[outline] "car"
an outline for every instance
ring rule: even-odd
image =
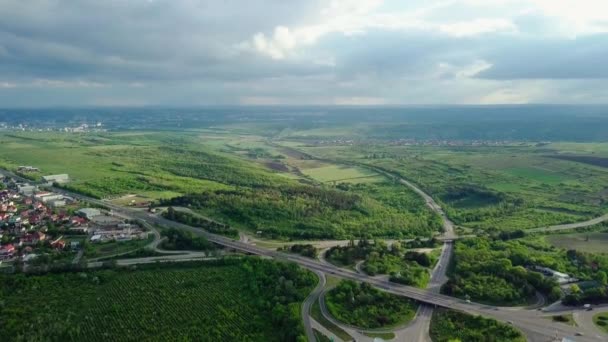
[[[507,323],[511,325],[513,325],[513,321],[508,321]]]
[[[466,303],[470,303],[472,302],[468,299],[466,299]]]
[[[577,332],[576,331],[575,336],[583,336],[585,335],[581,332]]]

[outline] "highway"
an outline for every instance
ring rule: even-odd
[[[296,263],[301,266],[316,272],[328,273],[340,278],[369,283],[387,292],[413,299],[423,303],[499,320],[518,327],[533,341],[550,341],[555,338],[568,337],[578,342],[605,341],[604,337],[593,334],[586,334],[582,336],[575,336],[581,329],[552,322],[543,317],[536,311],[519,311],[503,310],[491,306],[475,303],[468,303],[462,300],[437,293],[431,289],[421,289],[392,283],[386,280],[376,279],[367,275],[357,273],[350,270],[340,268],[301,256],[272,251],[228,238],[210,233],[201,229],[175,222],[140,210],[118,206],[104,201],[69,192],[59,188],[53,188],[53,191],[77,198],[83,201],[108,208],[117,213],[134,219],[138,219],[153,225],[157,225],[182,229],[207,238],[211,242],[239,251]],[[435,202],[426,202],[430,205]],[[445,270],[445,264],[441,267]]]
[[[490,306],[474,303],[468,303],[459,299],[439,294],[427,289],[421,289],[392,283],[386,280],[376,279],[369,276],[297,255],[283,253],[265,249],[218,235],[212,234],[201,229],[189,226],[162,218],[146,212],[134,209],[121,207],[102,201],[75,194],[70,195],[91,203],[107,207],[122,214],[154,224],[185,230],[205,237],[210,241],[226,247],[243,252],[296,263],[315,272],[321,272],[345,279],[364,282],[368,283],[388,292],[413,299],[428,304],[452,309],[472,314],[496,319],[505,322],[510,322],[529,335],[540,336],[546,339],[557,337],[574,337],[579,330],[577,328],[553,323],[542,317],[535,311],[511,311],[501,310]],[[583,336],[576,337],[576,341],[602,341],[596,336]],[[55,191],[62,191],[60,188]]]

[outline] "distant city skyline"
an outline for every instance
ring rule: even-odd
[[[578,104],[608,103],[608,2],[601,0],[388,0],[277,0],[227,1],[171,0],[94,1],[40,0],[28,1],[4,0],[0,5],[0,107],[83,106],[193,106],[216,105],[400,105],[567,103]]]

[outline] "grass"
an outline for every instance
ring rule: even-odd
[[[331,339],[324,335],[322,333],[315,329],[313,329],[314,336],[316,341],[319,342],[331,342]]]
[[[552,170],[545,169],[538,167],[516,167],[514,168],[508,168],[504,170],[506,172],[512,175],[528,180],[537,181],[542,183],[551,184],[558,184],[566,178],[562,175]]]
[[[345,182],[354,183],[374,181],[378,181],[383,178],[376,173],[367,169],[362,168],[336,165],[330,165],[326,166],[301,170],[305,175],[309,176],[318,181],[323,183],[330,182]]]
[[[327,160],[364,165],[388,170],[415,183],[441,203],[449,216],[457,224],[475,229],[494,231],[532,228],[581,221],[604,214],[607,210],[606,204],[608,199],[608,173],[606,169],[578,162],[549,157],[563,153],[559,148],[572,149],[572,145],[537,146],[532,144],[505,146],[392,146],[362,143],[352,146],[333,146],[328,144],[321,146],[303,145],[297,148],[311,155]],[[596,151],[608,151],[608,144],[593,144],[589,149]]]
[[[567,314],[565,315],[561,315],[553,316],[551,317],[552,321],[557,322],[558,322],[572,326],[577,326],[577,325],[572,314]]]
[[[369,337],[375,338],[379,338],[385,340],[391,340],[395,338],[395,334],[391,332],[376,332],[378,333],[372,332],[363,332],[363,334]]]
[[[545,239],[551,244],[559,248],[570,249],[575,249],[581,251],[596,253],[608,253],[608,233],[602,232],[591,232],[589,233],[559,234],[546,236]]]
[[[602,313],[598,314],[593,317],[593,321],[600,329],[606,333],[608,333],[608,313]]]
[[[89,259],[94,258],[101,258],[110,257],[116,254],[126,253],[128,252],[137,250],[142,248],[149,244],[154,239],[154,235],[150,233],[148,239],[140,240],[135,240],[120,242],[111,242],[95,244],[91,243],[88,243],[85,248],[85,252],[84,256]]]
[[[320,307],[319,301],[317,299],[311,308],[311,316],[318,322],[334,334],[341,339],[345,341],[352,341],[353,339],[348,333],[327,319],[322,313]]]

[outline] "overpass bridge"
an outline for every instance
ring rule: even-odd
[[[572,340],[582,342],[605,341],[605,337],[594,335],[580,335],[578,328],[552,322],[537,311],[521,310],[513,310],[475,303],[436,293],[428,290],[397,284],[327,264],[301,256],[269,250],[208,232],[202,229],[193,227],[163,218],[144,211],[115,205],[111,203],[70,192],[60,188],[52,188],[53,191],[73,197],[89,203],[105,207],[123,216],[143,221],[150,224],[164,226],[188,231],[206,238],[210,241],[228,248],[247,253],[295,263],[310,270],[326,273],[339,278],[368,283],[384,291],[438,307],[442,307],[484,317],[491,318],[516,326],[524,332],[531,341],[546,342],[558,341],[566,336]],[[0,173],[20,179],[11,173],[3,171]]]

